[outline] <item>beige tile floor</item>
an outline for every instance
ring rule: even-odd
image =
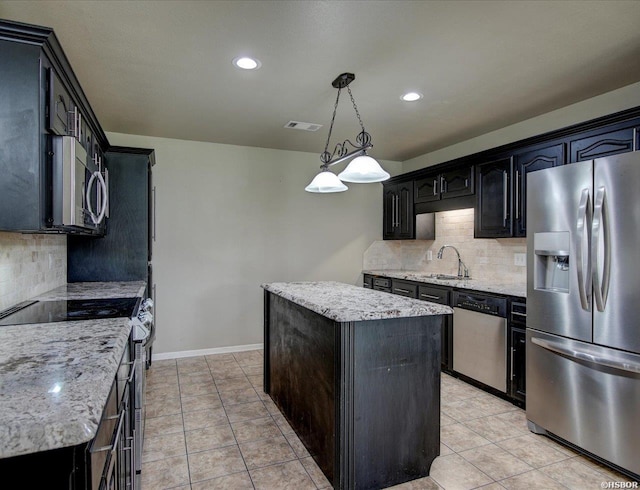
[[[142,478],[143,490],[174,489],[178,490],[241,489],[295,490],[331,488],[329,483],[269,397],[262,392],[262,351],[255,350],[237,353],[155,361],[147,373],[147,406]],[[442,375],[441,453],[432,465],[430,477],[399,485],[396,489],[509,489],[601,489],[601,482],[628,481],[623,476],[566,448],[545,437],[532,434],[527,430],[524,411],[503,400],[499,399],[448,375]]]

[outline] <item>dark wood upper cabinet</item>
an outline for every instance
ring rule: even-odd
[[[441,183],[440,190],[442,198],[452,198],[470,195],[474,194],[474,168],[473,164],[468,166],[463,166],[446,171],[441,174],[440,183]]]
[[[477,206],[476,204],[474,238],[488,238],[511,237],[513,220],[512,209],[512,185],[513,165],[511,157],[485,163],[476,166],[477,170]]]
[[[526,229],[527,175],[531,172],[562,165],[564,164],[565,146],[563,142],[549,146],[532,150],[527,150],[514,156],[514,168],[513,185],[514,201],[513,219],[514,231],[513,235],[517,237],[526,237]]]
[[[415,223],[413,191],[414,191],[414,181],[387,185],[383,187],[384,191],[383,228],[383,239],[412,239],[415,237],[414,233]]]
[[[430,202],[440,200],[440,194],[439,190],[440,186],[440,174],[434,174],[416,181],[415,182],[415,194],[414,198],[416,203]]]
[[[570,163],[594,159],[627,152],[633,151],[634,147],[634,127],[621,128],[623,129],[610,130],[593,135],[585,136],[576,139],[572,139],[569,144]]]
[[[415,181],[414,198],[414,203],[423,203],[437,201],[441,199],[453,198],[471,195],[474,193],[474,165],[465,165],[459,167],[436,173]]]

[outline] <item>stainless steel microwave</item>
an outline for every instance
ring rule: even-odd
[[[51,226],[62,230],[82,232],[96,232],[105,218],[108,206],[108,175],[105,170],[106,179],[101,168],[101,162],[88,158],[86,150],[78,140],[72,136],[52,136],[52,221]]]

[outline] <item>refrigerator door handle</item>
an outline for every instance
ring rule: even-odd
[[[565,357],[571,358],[610,368],[635,374],[640,374],[640,363],[636,363],[628,360],[621,360],[599,355],[593,352],[577,350],[568,347],[556,342],[538,338],[532,336],[531,342],[545,349]]]
[[[590,306],[591,276],[589,268],[588,256],[589,244],[589,225],[592,219],[591,215],[590,196],[589,188],[582,190],[577,216],[576,229],[576,267],[578,287],[581,305],[584,310],[590,311]],[[587,230],[586,243],[587,257],[584,257],[583,252],[585,248],[585,229]],[[585,259],[587,259],[587,263],[585,266]]]
[[[592,246],[591,255],[593,263],[592,268],[592,277],[595,303],[598,311],[603,312],[606,307],[610,278],[610,238],[608,212],[606,201],[605,187],[599,187],[596,193],[594,204],[594,214],[592,226]],[[602,278],[600,278],[600,260],[599,256],[600,250],[600,236],[601,232],[603,239],[603,262]]]

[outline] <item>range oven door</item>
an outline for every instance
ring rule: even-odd
[[[108,191],[107,184],[102,172],[93,160],[88,158],[86,150],[77,139],[71,136],[52,136],[53,159],[52,164],[52,210],[50,219],[52,227],[70,231],[95,233],[104,219],[107,207]]]

